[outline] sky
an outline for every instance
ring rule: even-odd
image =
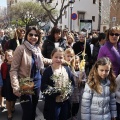
[[[7,0],[0,0],[0,6],[2,6],[6,7],[7,5]]]

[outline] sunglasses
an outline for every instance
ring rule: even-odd
[[[115,36],[113,35],[118,36],[120,35],[120,34],[116,33],[110,33],[110,36]]]
[[[38,37],[38,34],[35,34],[29,33],[30,38],[31,37],[36,36],[34,37]]]

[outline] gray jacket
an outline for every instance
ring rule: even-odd
[[[101,87],[102,85],[103,90],[102,94],[99,94],[92,90],[90,88],[87,83],[85,86],[84,92],[82,97],[81,112],[81,120],[111,120],[111,118],[113,118],[117,116],[116,108],[116,104],[115,93],[110,93],[110,81],[108,80],[107,79],[105,84],[101,83]]]

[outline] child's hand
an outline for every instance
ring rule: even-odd
[[[111,120],[116,120],[116,118],[111,118]]]

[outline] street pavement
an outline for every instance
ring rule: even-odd
[[[43,111],[44,101],[41,99],[39,99],[38,105],[36,111],[36,115],[37,113],[36,118],[35,120],[45,120],[42,113]],[[21,106],[18,100],[15,105],[15,112],[13,114],[13,120],[22,120],[22,111]],[[7,120],[7,111],[5,108],[2,112],[0,109],[0,120]]]

